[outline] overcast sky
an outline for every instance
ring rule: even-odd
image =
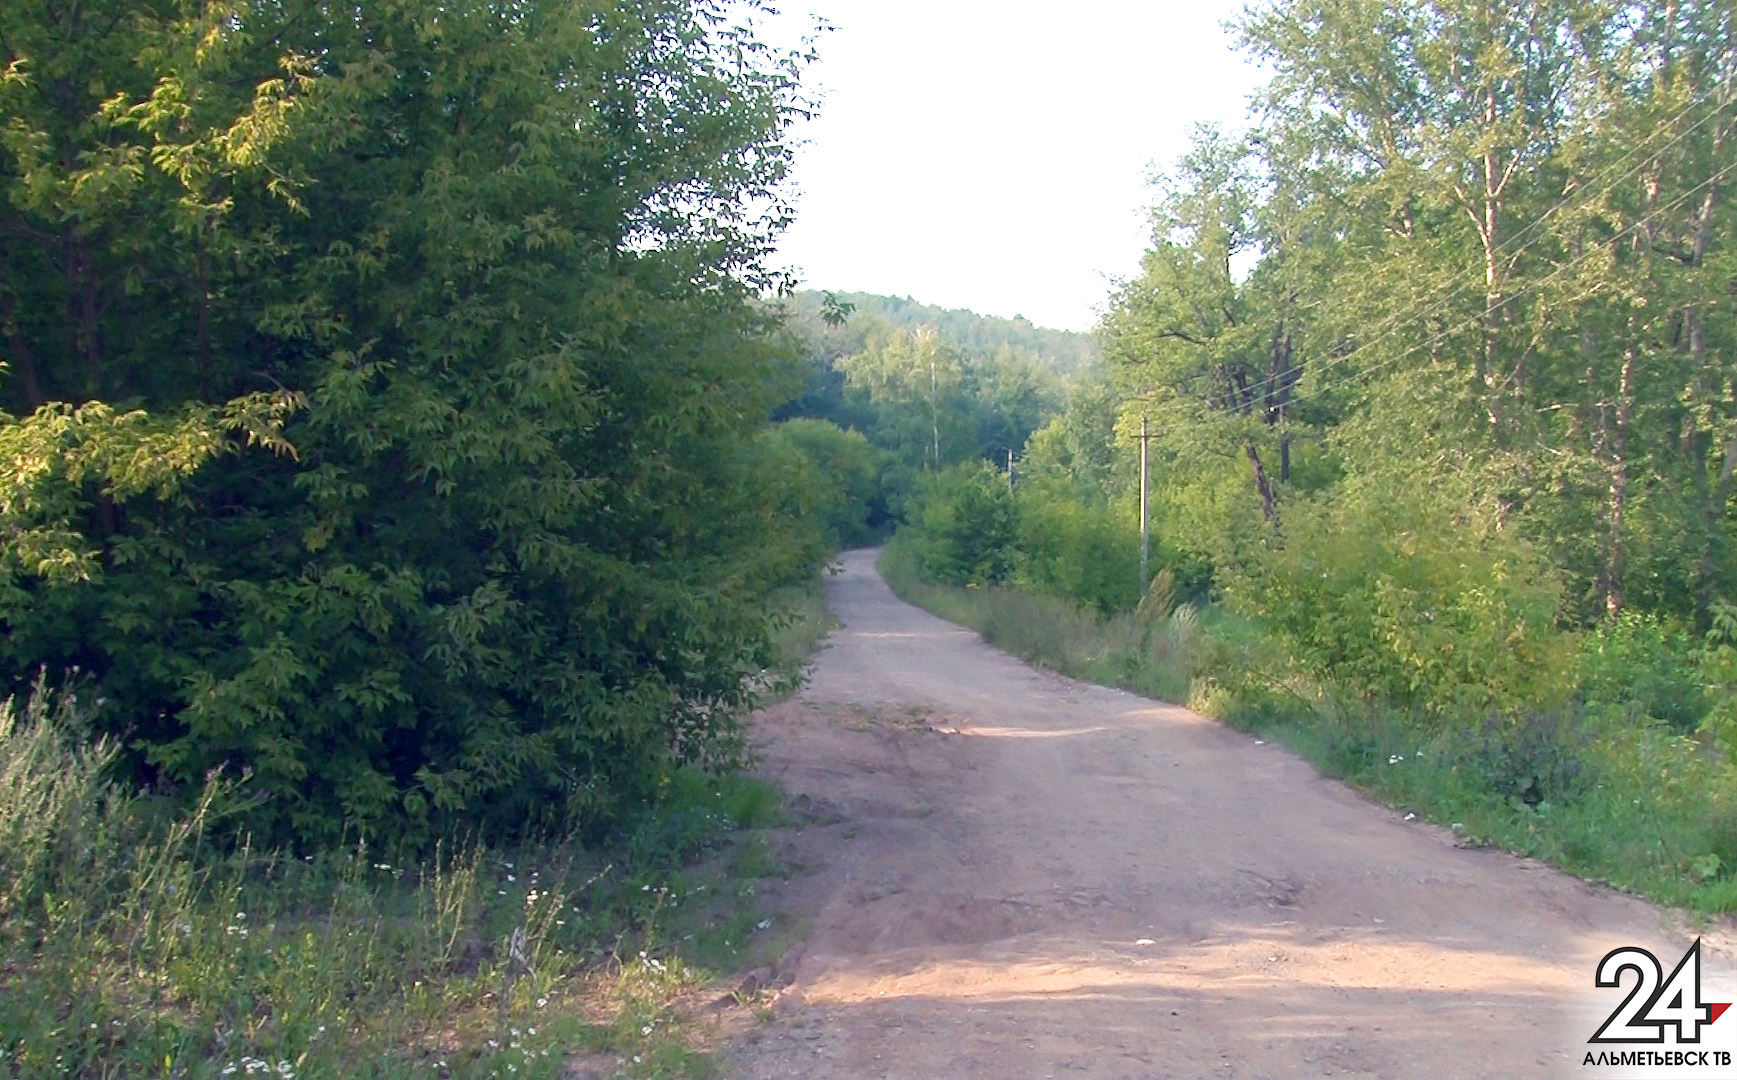
[[[806,81],[823,93],[819,118],[798,130],[806,143],[797,164],[798,217],[779,250],[809,288],[879,292],[1001,316],[1020,314],[1041,325],[1082,330],[1091,327],[1113,279],[1133,274],[1147,238],[1150,165],[1170,163],[1185,147],[1188,129],[1201,120],[1239,125],[1261,73],[1235,53],[1221,23],[1241,9],[1241,0],[1143,3],[1079,0],[1071,4],[945,0],[787,0],[770,34],[779,39],[814,13],[836,27],[820,39],[821,58]]]

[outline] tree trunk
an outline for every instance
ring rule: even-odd
[[[1609,495],[1609,535],[1605,576],[1606,581],[1605,602],[1607,616],[1613,620],[1620,614],[1623,606],[1626,498],[1629,478],[1627,453],[1629,428],[1632,417],[1634,394],[1634,373],[1636,350],[1632,340],[1624,351],[1620,375],[1614,427],[1610,442],[1611,464]]]
[[[1264,514],[1269,523],[1276,529],[1280,523],[1276,505],[1276,492],[1265,470],[1256,446],[1251,442],[1246,444],[1246,453],[1252,468],[1255,484],[1262,500]]]
[[[1503,298],[1502,271],[1499,259],[1501,210],[1507,177],[1503,175],[1497,152],[1491,147],[1482,156],[1484,186],[1479,231],[1484,253],[1486,289],[1479,373],[1489,421],[1494,429],[1501,424],[1502,410],[1498,392],[1501,382],[1498,366],[1498,336]],[[1487,131],[1493,132],[1497,117],[1495,89],[1486,89],[1484,116]]]
[[[4,328],[8,338],[10,359],[17,368],[17,372],[22,382],[27,404],[32,411],[44,404],[46,400],[41,389],[39,375],[35,360],[17,320],[17,300],[15,294],[7,293],[0,301],[0,327]]]

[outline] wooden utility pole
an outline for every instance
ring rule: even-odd
[[[1007,475],[1008,489],[1010,493],[1014,490],[1014,472],[1013,449],[1007,448]]]
[[[1150,436],[1147,417],[1142,415],[1140,441],[1140,474],[1139,505],[1141,550],[1140,555],[1141,592],[1142,598],[1149,582],[1149,526],[1148,503],[1148,445]]]

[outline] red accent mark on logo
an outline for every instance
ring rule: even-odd
[[[1708,1003],[1710,1011],[1710,1016],[1709,1023],[1716,1022],[1726,1010],[1730,1008],[1732,1003]]]

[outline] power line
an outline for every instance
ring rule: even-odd
[[[1377,334],[1342,354],[1327,359],[1318,370],[1326,370],[1345,364],[1354,355],[1392,336],[1412,320],[1441,313],[1475,283],[1475,279],[1462,279],[1457,287],[1437,301],[1419,303],[1388,316]],[[1516,257],[1543,240],[1542,234],[1515,248],[1521,238],[1539,229],[1554,215],[1576,199],[1566,197],[1552,204],[1536,219],[1497,246],[1492,255],[1503,257]],[[1645,149],[1647,158],[1663,154],[1722,112],[1716,107],[1658,148],[1648,149],[1644,140],[1601,171],[1587,186],[1593,185]],[[1595,194],[1578,200],[1582,208],[1590,206],[1645,167],[1647,160],[1643,159],[1621,175],[1609,180]],[[1691,100],[1656,130],[1667,131],[1699,104],[1712,99],[1719,83]],[[1271,373],[1252,384],[1248,392],[1261,396],[1269,392],[1277,381],[1290,375],[1288,371]],[[1496,307],[1504,305],[1523,292],[1508,295]],[[1478,317],[1485,318],[1494,311],[1493,307]]]
[[[1602,250],[1602,245],[1590,249],[1562,264],[1548,274],[1526,283],[1495,305],[1489,306],[1476,315],[1452,327],[1441,331],[1387,360],[1350,374],[1343,379],[1312,388],[1310,393],[1295,395],[1287,403],[1315,399],[1328,392],[1391,366],[1423,349],[1445,341],[1454,334],[1477,325],[1507,303],[1540,287]],[[1608,243],[1613,244],[1642,227],[1653,216],[1669,212],[1710,185],[1718,183],[1737,169],[1737,163],[1732,163],[1702,182],[1686,190],[1669,203],[1655,209],[1611,237]]]

